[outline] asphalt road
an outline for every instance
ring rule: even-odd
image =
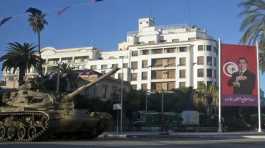
[[[43,142],[21,143],[4,143],[0,144],[0,148],[4,147],[11,148],[91,148],[128,148],[157,148],[161,147],[166,148],[177,148],[175,147],[184,148],[239,148],[265,148],[265,139],[233,139],[215,140],[195,139],[197,140],[179,139],[135,139],[131,140],[125,139],[123,140],[105,140],[83,141],[67,141],[47,142]]]

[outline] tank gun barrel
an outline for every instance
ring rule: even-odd
[[[68,100],[66,101],[70,100],[82,92],[86,89],[94,85],[107,77],[113,74],[119,70],[119,68],[115,68],[113,69],[107,73],[101,76],[97,79],[91,82],[80,87],[74,91],[68,94],[63,97],[63,100]]]

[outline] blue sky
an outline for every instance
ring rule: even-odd
[[[25,10],[30,7],[35,7],[41,9],[47,16],[48,26],[46,26],[41,35],[42,47],[51,46],[58,48],[64,48],[88,46],[94,46],[103,50],[116,50],[117,43],[126,39],[126,32],[137,30],[137,24],[138,18],[146,16],[154,16],[157,25],[182,24],[191,24],[198,25],[206,29],[210,35],[216,38],[221,37],[224,43],[239,43],[239,39],[242,34],[239,30],[242,18],[238,15],[242,9],[237,6],[241,0],[105,0],[94,4],[89,0],[6,0],[2,0],[0,7],[0,16],[16,16],[0,28],[0,55],[4,53],[8,42],[18,41],[19,42],[31,42],[37,44],[37,37],[32,31],[28,24]],[[72,6],[60,16],[55,13],[66,6]],[[265,79],[263,76],[262,81],[262,88],[265,89]]]

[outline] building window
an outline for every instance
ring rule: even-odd
[[[142,72],[142,80],[147,80],[147,76],[148,78],[147,73],[147,72]]]
[[[96,70],[97,69],[97,65],[91,65],[91,69],[94,70]]]
[[[163,91],[168,90],[168,83],[166,82],[160,83],[162,82],[156,82],[151,84],[152,92],[153,90],[158,91]]]
[[[168,90],[174,90],[175,88],[175,82],[168,82]]]
[[[207,69],[207,77],[210,78],[212,77],[212,69]]]
[[[213,47],[215,53],[218,53],[218,48],[217,47]]]
[[[216,70],[213,70],[213,78],[216,78],[217,74]]]
[[[172,39],[172,42],[179,42],[179,39]]]
[[[142,55],[148,55],[149,54],[149,50],[142,50]]]
[[[128,68],[128,63],[123,63],[123,68]]]
[[[165,65],[170,66],[175,66],[176,64],[176,59],[174,58],[167,58],[169,59],[165,59],[167,64]]]
[[[187,47],[179,47],[179,52],[186,52],[187,51]]]
[[[152,54],[158,54],[162,53],[163,50],[161,49],[153,49],[152,52]]]
[[[205,86],[205,83],[202,81],[198,81],[197,84],[198,89],[199,88]]]
[[[181,57],[180,59],[179,57],[179,66],[185,66],[186,64],[186,58],[185,57]]]
[[[171,79],[175,79],[175,70],[170,70],[166,71],[168,72],[168,78]]]
[[[112,64],[112,68],[118,68],[118,64]]]
[[[207,65],[212,66],[212,57],[211,56],[207,56]]]
[[[186,71],[184,70],[179,70],[179,78],[185,78],[186,76]]]
[[[186,85],[185,82],[179,82],[179,88],[183,88],[187,86]]]
[[[137,89],[137,85],[131,85],[132,87],[132,89],[136,90]]]
[[[107,65],[105,64],[103,65],[101,65],[101,69],[107,69]]]
[[[142,85],[141,83],[141,88],[142,90],[147,91],[147,85],[148,84],[144,83]]]
[[[87,59],[90,57],[86,56],[81,56],[79,57],[75,57],[74,59],[75,63],[85,62],[89,60]]]
[[[158,70],[152,71],[152,79],[175,79],[175,70],[171,69],[173,70]]]
[[[208,86],[212,85],[212,81],[207,81],[207,86]]]
[[[48,59],[48,64],[58,64],[59,60],[59,58],[56,58],[52,59]]]
[[[8,80],[11,81],[13,81],[14,80],[14,76],[8,76]]]
[[[155,41],[148,41],[148,44],[155,44]]]
[[[166,67],[175,66],[176,64],[175,58],[166,58],[162,59],[152,59],[152,66],[155,67],[163,67],[161,66]]]
[[[101,89],[102,90],[102,94],[103,96],[101,97],[106,98],[107,97],[108,91],[108,86],[107,85],[103,85]]]
[[[198,51],[203,51],[203,47],[205,46],[201,45],[198,45]]]
[[[132,73],[132,78],[131,76],[132,80],[133,81],[137,81],[137,73]]]
[[[163,64],[163,59],[152,59],[152,66],[155,67],[161,67]]]
[[[142,60],[142,68],[147,68],[148,66],[148,61],[146,60]]]
[[[47,73],[49,73],[57,71],[57,67],[55,66],[50,66],[48,67],[47,68]]]
[[[165,48],[165,53],[175,53],[175,49],[177,48]]]
[[[138,69],[138,62],[134,61],[135,62],[131,62],[132,69]]]
[[[66,57],[64,58],[63,58],[60,60],[64,63],[71,63],[72,61],[72,57]]]
[[[214,56],[214,66],[218,65],[217,64],[216,58]]]
[[[197,69],[197,77],[204,77],[204,69]]]
[[[211,51],[211,48],[213,48],[209,45],[206,46],[207,51]]]
[[[165,43],[167,41],[163,39],[160,39],[161,44],[162,43]]]
[[[197,64],[200,65],[204,65],[204,57],[202,56],[198,56],[197,59]]]
[[[132,56],[138,56],[138,51],[132,51]]]

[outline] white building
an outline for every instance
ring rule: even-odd
[[[42,51],[42,56],[46,61],[45,72],[49,72],[59,62],[69,63],[78,69],[92,69],[99,72],[108,72],[113,66],[123,67],[113,76],[130,82],[133,88],[137,89],[165,91],[182,87],[192,87],[197,88],[198,83],[213,84],[217,84],[217,69],[216,65],[217,61],[217,41],[210,37],[205,30],[195,26],[180,25],[164,26],[155,26],[154,18],[149,17],[144,18],[140,18],[138,22],[138,31],[134,32],[128,32],[126,41],[118,44],[118,51],[101,51],[93,47],[85,47],[66,49],[56,49],[51,47],[43,48]]]

